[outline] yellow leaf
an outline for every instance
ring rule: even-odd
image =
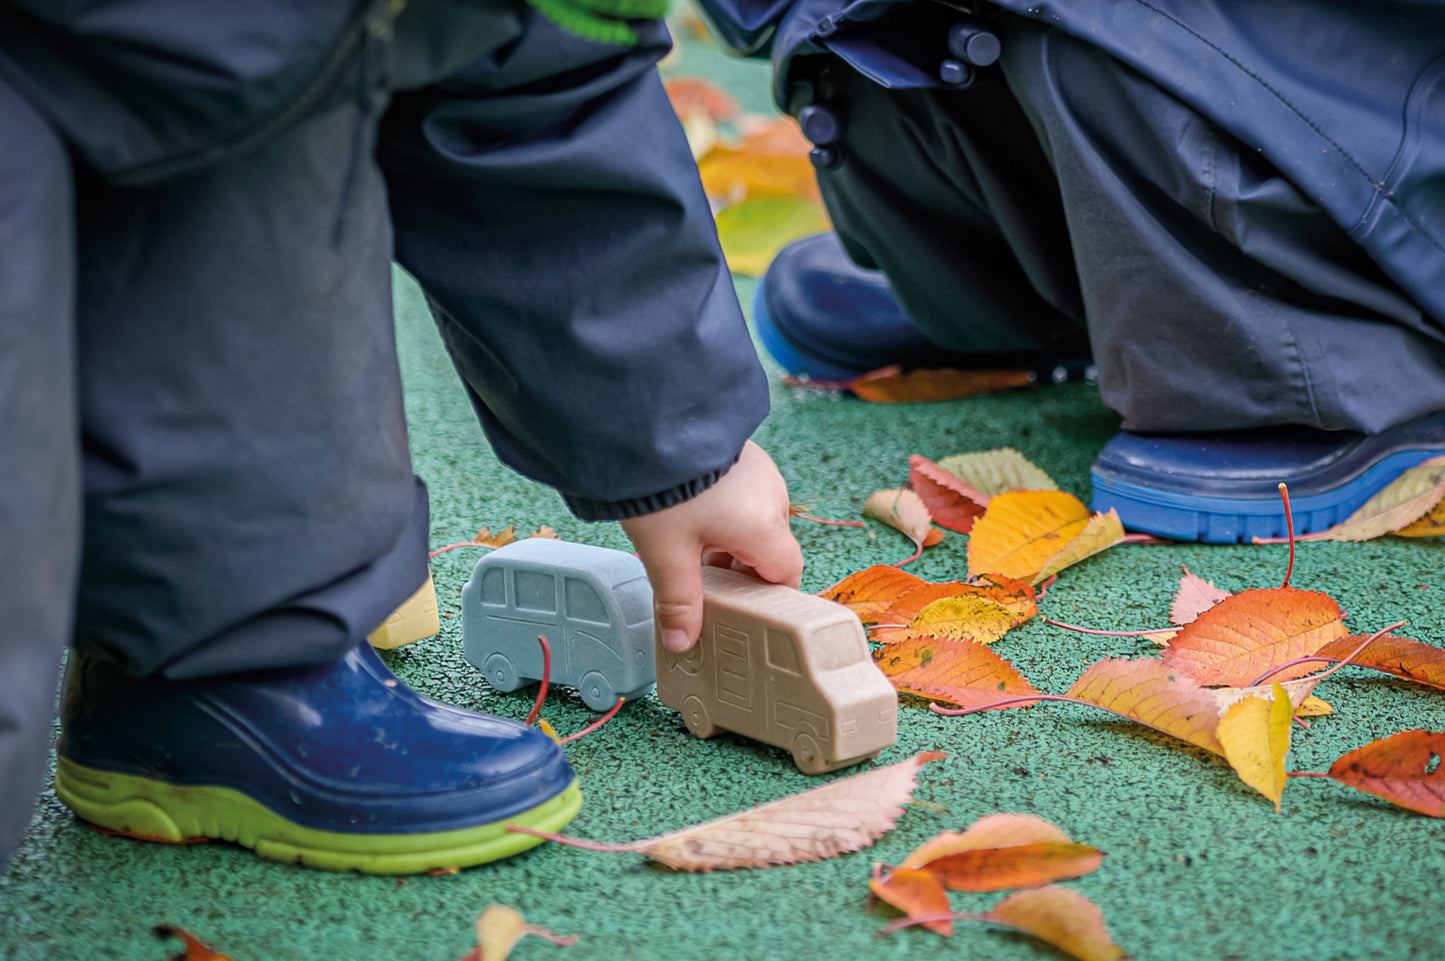
[[[715,216],[720,243],[730,269],[744,275],[761,276],[781,249],[796,239],[829,230],[830,223],[820,203],[799,196],[780,195],[751,198],[722,210]]]
[[[1116,510],[1111,509],[1107,514],[1094,514],[1081,533],[1045,562],[1044,567],[1033,577],[1033,583],[1040,583],[1068,567],[1119,543],[1126,535]]]
[[[1013,611],[992,601],[977,596],[953,595],[931,602],[920,611],[907,626],[876,628],[873,633],[873,639],[885,644],[891,644],[908,638],[926,636],[940,636],[989,644],[1000,638],[1018,622]]]
[[[1333,714],[1332,706],[1328,702],[1313,696],[1305,697],[1303,702],[1295,708],[1295,717],[1312,717],[1325,716]]]
[[[495,549],[511,543],[517,540],[515,533],[515,525],[509,525],[494,536],[489,527],[481,529],[474,538],[474,542],[478,545]]]
[[[994,450],[953,455],[938,461],[938,466],[988,496],[1015,490],[1057,490],[1057,484],[1043,471],[1029,461],[1013,447]]]
[[[1226,758],[1242,781],[1271,800],[1278,812],[1281,808],[1280,801],[1286,782],[1285,757],[1289,749],[1293,706],[1284,689],[1277,682],[1273,687],[1274,698],[1268,701],[1254,697],[1242,700],[1230,707],[1219,724],[1217,734]]]
[[[742,201],[768,196],[817,201],[819,196],[815,172],[809,157],[812,147],[791,119],[777,119],[754,127],[737,146],[716,146],[700,159],[698,166],[703,187],[708,196],[725,204],[735,204]]]
[[[526,932],[527,925],[523,917],[512,908],[501,905],[491,905],[479,916],[476,926],[478,941],[483,961],[504,961],[515,945]]]
[[[1051,886],[1035,890],[1020,892],[1003,900],[983,916],[985,920],[1012,928],[1042,940],[1080,961],[1123,961],[1127,956],[1110,938],[1098,907],[1086,897],[1066,888]]]
[[[991,498],[986,512],[974,524],[968,547],[969,574],[995,573],[1032,581],[1045,564],[1088,527],[1092,516],[1087,507],[1071,494],[1053,490],[1006,491]]]
[[[1442,500],[1427,514],[1413,522],[1393,532],[1396,536],[1409,537],[1429,537],[1445,535],[1445,500]]]

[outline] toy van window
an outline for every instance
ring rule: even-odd
[[[652,591],[646,577],[614,585],[611,592],[624,624],[629,627],[651,622],[653,617],[652,600]]]
[[[480,585],[480,593],[481,603],[488,605],[499,606],[505,605],[505,585],[504,570],[496,565],[487,569],[483,575]]]
[[[565,580],[565,614],[570,619],[606,626],[611,623],[599,594],[590,584],[570,577]]]
[[[557,607],[556,575],[523,570],[517,570],[515,574],[516,606],[518,609],[542,613],[556,613]]]
[[[795,674],[801,674],[801,668],[794,639],[788,634],[774,630],[768,630],[766,637],[766,653],[769,667]]]
[[[813,671],[833,670],[847,667],[869,658],[866,642],[860,630],[854,625],[843,623],[819,631],[810,637],[807,647],[807,659]]]

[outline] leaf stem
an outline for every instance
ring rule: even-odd
[[[910,563],[917,559],[922,555],[924,548],[922,541],[915,541],[916,549],[914,553],[904,560],[888,566],[900,569]]]
[[[794,518],[811,521],[818,524],[860,528],[865,528],[866,524],[861,521],[851,521],[821,518],[805,512],[800,512],[789,515]]]
[[[581,738],[596,731],[613,718],[619,711],[625,702],[625,698],[619,696],[617,703],[605,714],[595,722],[587,727],[567,737],[560,739],[559,744],[566,744]]]
[[[1287,485],[1281,481],[1278,486],[1282,499],[1286,522],[1289,548],[1289,558],[1287,568],[1281,588],[1289,587],[1295,561],[1296,549],[1296,540],[1293,528],[1291,505]]]
[[[981,913],[964,913],[960,914],[943,914],[914,917],[905,917],[892,922],[874,937],[881,938],[905,928],[939,922],[963,922],[970,921],[988,923],[996,923],[991,917]]]
[[[428,559],[434,558],[439,555],[463,547],[482,547],[489,546],[474,540],[469,540],[448,545],[429,552]]]
[[[929,710],[943,716],[964,716],[985,711],[1027,703],[1031,704],[1041,701],[1056,701],[1068,703],[1083,704],[1093,707],[1100,706],[1074,698],[1062,695],[1036,694],[1037,695],[1021,696],[998,700],[987,705],[968,708],[944,708],[935,703],[930,703]]]
[[[538,693],[533,707],[524,720],[524,725],[530,726],[537,718],[548,693],[551,665],[550,645],[544,636],[539,634],[537,638],[542,650],[543,662],[543,670]]]
[[[1110,631],[1099,629],[1086,628],[1073,625],[1040,615],[1041,619],[1048,624],[1068,630],[1091,635],[1105,636],[1132,637],[1148,636],[1163,633],[1177,633],[1178,629],[1172,626],[1160,629],[1133,631]]]
[[[1316,676],[1314,680],[1322,680],[1347,665],[1363,652],[1369,645],[1407,622],[1402,619],[1376,632],[1365,639],[1345,658],[1337,661],[1333,667]],[[1248,686],[1252,687],[1259,686],[1271,677],[1291,667],[1305,662],[1322,661],[1328,662],[1335,659],[1312,656],[1297,658],[1269,670]]]
[[[610,853],[627,853],[641,850],[647,841],[620,843],[599,842],[576,838],[565,835],[545,832],[519,825],[511,825],[506,828],[506,832],[529,835],[560,844],[585,850]]]
[[[1286,773],[1286,777],[1304,777],[1327,778],[1331,777],[1328,773],[1322,772],[1291,771]]]

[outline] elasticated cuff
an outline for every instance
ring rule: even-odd
[[[564,493],[562,495],[569,509],[579,518],[586,521],[621,520],[656,512],[692,499],[714,485],[738,461],[736,457],[725,466],[672,488],[642,497],[611,501],[596,500]]]

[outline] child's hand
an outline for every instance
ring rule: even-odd
[[[654,592],[654,610],[663,643],[669,650],[684,651],[695,643],[701,631],[703,595],[701,569],[704,561],[725,563],[769,581],[798,588],[803,564],[800,548],[790,531],[787,486],[768,455],[749,440],[736,464],[715,484],[696,497],[670,508],[620,522],[646,567]]]

